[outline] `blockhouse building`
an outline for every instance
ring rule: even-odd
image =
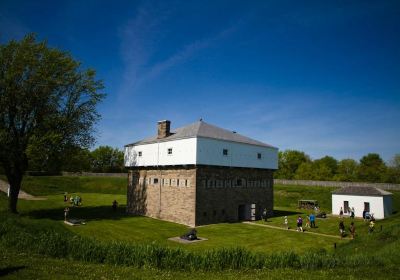
[[[259,219],[265,209],[270,213],[273,209],[273,172],[278,166],[278,149],[270,145],[251,139],[233,131],[226,130],[207,123],[201,120],[187,126],[170,131],[170,120],[158,121],[157,135],[125,146],[125,165],[128,169],[127,213],[152,217],[192,226],[214,223]]]

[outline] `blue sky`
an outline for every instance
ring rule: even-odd
[[[377,152],[387,161],[400,150],[400,1],[110,1],[14,1],[1,0],[0,5],[0,42],[22,38],[27,32],[35,32],[41,40],[46,39],[50,45],[68,51],[86,67],[96,68],[99,78],[104,80],[107,97],[99,107],[102,118],[97,127],[97,145],[109,145],[120,148],[124,145],[156,133],[156,121],[170,119],[174,128],[194,122],[202,117],[206,122],[231,130],[284,149],[301,149],[314,158],[331,155],[339,159],[350,158],[358,159],[367,153]]]

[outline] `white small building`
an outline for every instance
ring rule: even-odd
[[[342,207],[344,215],[350,215],[349,209],[354,207],[356,217],[363,217],[363,212],[365,211],[373,214],[376,219],[383,219],[387,217],[392,214],[392,193],[383,190],[375,187],[362,187],[350,186],[348,187],[344,187],[336,191],[332,192],[332,214],[339,215],[341,209]]]

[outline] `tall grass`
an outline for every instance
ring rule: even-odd
[[[378,254],[371,252],[350,253],[345,250],[341,253],[333,254],[322,250],[298,254],[291,252],[286,252],[271,254],[257,253],[241,248],[224,248],[211,250],[203,252],[193,252],[178,248],[173,248],[152,244],[136,244],[120,242],[112,242],[104,243],[90,238],[78,236],[72,233],[54,228],[41,229],[36,224],[26,225],[20,218],[0,213],[0,245],[4,248],[14,248],[21,251],[40,254],[51,257],[71,259],[88,262],[130,266],[140,268],[152,268],[174,270],[194,271],[198,270],[209,271],[286,268],[329,269],[339,267],[353,267],[357,266],[382,267],[392,260],[394,264],[399,255],[399,241],[398,234],[400,226],[394,226],[381,234],[377,235],[375,239],[384,238],[392,243],[387,249],[383,250]],[[394,255],[390,259],[389,254]]]

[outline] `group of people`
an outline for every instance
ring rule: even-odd
[[[342,239],[345,235],[345,225],[342,216],[339,222],[339,228],[340,236]],[[375,228],[375,220],[372,215],[372,217],[369,222],[368,228],[368,232],[369,234],[373,233],[373,232]],[[355,235],[355,225],[353,221],[352,221],[350,225],[349,229],[351,236],[352,239],[354,239]]]
[[[315,219],[315,214],[311,213],[310,215],[307,215],[307,219],[305,227],[308,228],[316,228]],[[297,231],[302,232],[304,232],[303,225],[303,218],[300,216],[298,216],[297,221]],[[287,216],[285,216],[284,221],[286,228],[289,229],[288,223]]]
[[[350,218],[354,219],[355,215],[355,211],[354,207],[348,207],[347,211],[350,215]],[[339,214],[340,218],[342,218],[344,214],[343,207],[341,207],[340,210]]]
[[[64,193],[64,202],[68,202],[69,201],[72,206],[81,206],[82,204],[82,198],[80,196],[76,195],[71,195],[68,199],[68,194],[66,193]]]
[[[339,223],[339,229],[341,240],[345,235],[345,227],[344,222],[342,219]],[[352,221],[350,225],[349,229],[351,236],[352,239],[354,239],[355,235],[355,228],[356,230],[354,222]]]

